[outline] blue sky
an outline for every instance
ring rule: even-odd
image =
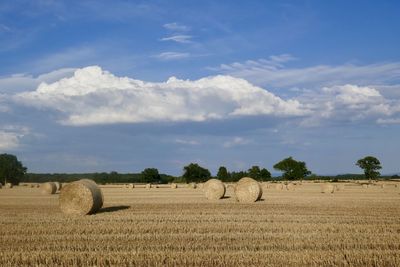
[[[194,161],[208,168],[215,174],[218,167],[223,164],[230,170],[242,170],[258,164],[273,172],[272,165],[289,155],[306,162],[310,170],[317,174],[360,173],[354,162],[361,157],[374,154],[382,161],[383,173],[399,173],[400,128],[400,4],[396,1],[116,1],[44,1],[0,1],[0,153],[15,153],[32,172],[81,172],[102,171],[139,172],[147,167],[157,167],[160,171],[180,175],[184,165]]]

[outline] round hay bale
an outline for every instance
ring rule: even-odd
[[[262,193],[262,189],[259,183],[253,179],[248,177],[244,177],[239,180],[236,185],[234,191],[236,198],[239,202],[250,203],[250,202],[254,202],[261,199]]]
[[[205,188],[204,190],[206,198],[210,200],[216,200],[220,199],[225,196],[226,189],[225,185],[220,180],[216,179],[209,179],[205,184]]]
[[[328,183],[325,183],[321,185],[321,193],[334,193],[335,188],[334,187],[333,185]]]
[[[275,189],[278,190],[283,190],[283,184],[279,183],[275,185]]]
[[[177,184],[175,183],[171,183],[170,188],[172,189],[176,189],[177,188]]]
[[[295,189],[295,188],[294,184],[290,183],[289,182],[286,186],[286,189],[289,191],[294,191]]]
[[[188,186],[189,188],[196,189],[197,188],[197,184],[193,182],[191,183],[189,183]],[[204,185],[203,188],[204,190]]]
[[[35,184],[30,184],[30,188],[34,188],[35,186]]]
[[[56,190],[59,191],[61,190],[62,186],[63,185],[59,182],[54,182],[54,183],[56,186]]]
[[[57,187],[55,183],[51,182],[47,182],[42,184],[41,183],[40,189],[42,194],[55,194],[57,190]]]
[[[5,186],[5,188],[9,189],[13,188],[13,184],[11,183],[6,183]]]
[[[70,183],[61,189],[59,200],[59,206],[62,212],[66,214],[73,215],[83,215],[92,214],[98,211],[103,205],[103,195],[101,190],[95,182],[90,180],[85,179],[76,182]]]
[[[343,191],[345,187],[345,185],[343,184],[337,184],[336,186],[335,184],[335,189],[333,190],[338,191]]]
[[[154,188],[158,188],[160,187],[156,184],[152,184],[151,187]]]
[[[40,188],[40,184],[36,184],[35,186],[36,188]]]
[[[146,189],[150,189],[151,188],[151,184],[146,184],[145,187]]]
[[[129,189],[131,189],[135,188],[134,184],[130,183],[132,184],[128,184],[126,187]]]
[[[369,186],[368,184],[363,184],[362,187],[366,189],[370,187]]]
[[[382,189],[385,188],[385,184],[381,184],[381,187]]]

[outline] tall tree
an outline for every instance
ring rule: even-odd
[[[221,167],[220,166],[217,174],[217,178],[221,180],[222,181],[228,181],[230,178],[230,176],[228,172],[226,167],[222,166]]]
[[[283,172],[283,175],[282,175],[284,179],[289,180],[303,179],[308,175],[312,173],[307,169],[305,162],[297,161],[295,160],[291,157],[284,159],[273,166],[274,169],[278,170]]]
[[[270,178],[272,177],[270,172],[265,168],[264,168],[260,170],[260,180],[265,181],[272,179]]]
[[[248,171],[248,176],[254,179],[258,180],[260,177],[260,171],[261,171],[259,166],[252,166]]]
[[[211,177],[211,174],[209,170],[200,166],[196,163],[190,163],[190,164],[186,166],[185,165],[183,169],[184,173],[182,177],[187,181],[185,182],[200,182],[205,181]]]
[[[364,170],[365,177],[368,179],[374,179],[380,176],[380,172],[376,170],[382,169],[380,161],[376,158],[372,156],[367,156],[363,158],[358,160],[356,163],[357,166]]]
[[[158,169],[154,168],[147,168],[143,170],[141,174],[143,182],[150,183],[156,183],[160,182],[161,178],[160,174],[159,173]]]
[[[22,164],[17,158],[15,155],[7,154],[0,154],[0,179],[5,182],[3,183],[9,182],[14,184],[18,184],[25,174],[27,169]]]

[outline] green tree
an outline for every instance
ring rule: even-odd
[[[372,156],[367,156],[363,158],[358,160],[356,163],[357,166],[364,170],[365,178],[370,179],[374,179],[380,176],[380,172],[376,170],[382,169],[380,161],[376,158]]]
[[[3,183],[9,182],[14,184],[18,184],[25,174],[27,169],[22,164],[17,158],[16,156],[9,154],[0,154],[0,179],[5,182]]]
[[[221,180],[222,181],[228,181],[230,180],[230,176],[228,172],[226,167],[222,166],[221,167],[220,166],[217,174],[217,178]]]
[[[273,166],[274,169],[278,170],[283,172],[283,178],[287,180],[303,179],[308,175],[312,173],[307,169],[305,162],[297,161],[295,160],[291,157],[284,159]]]
[[[147,168],[143,170],[141,174],[143,182],[150,183],[156,183],[160,182],[161,178],[160,173],[159,175],[158,169],[154,168]]]
[[[182,177],[187,181],[185,182],[200,182],[205,181],[211,177],[211,174],[209,170],[200,166],[196,163],[190,163],[189,165],[185,166],[184,166],[183,170],[184,172]]]
[[[248,171],[248,176],[254,179],[258,180],[260,177],[260,171],[261,171],[259,167],[260,166],[252,166]]]
[[[270,178],[272,177],[270,172],[265,168],[264,168],[260,170],[260,180],[265,181],[272,179]]]

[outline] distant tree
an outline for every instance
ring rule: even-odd
[[[156,183],[160,182],[161,178],[160,173],[159,175],[158,169],[154,168],[147,168],[143,170],[142,173],[141,172],[143,182],[150,183]]]
[[[18,184],[25,174],[27,169],[22,164],[17,158],[15,155],[7,154],[0,154],[0,179],[6,183],[8,182],[14,184]]]
[[[248,171],[248,176],[254,179],[258,180],[260,176],[260,171],[261,171],[259,167],[260,166],[252,166]]]
[[[264,168],[260,170],[260,175],[259,179],[263,181],[266,181],[271,179],[271,177],[272,177],[270,172],[265,168]]]
[[[358,160],[356,163],[357,166],[364,170],[365,178],[370,179],[374,179],[380,176],[380,172],[376,171],[382,168],[381,165],[380,161],[376,158],[372,156],[367,156],[363,158]]]
[[[305,162],[298,161],[294,160],[291,156],[275,164],[273,167],[275,169],[283,172],[283,178],[287,180],[304,179],[306,176],[311,174],[311,173],[307,168]]]
[[[190,164],[184,167],[183,170],[184,172],[182,177],[187,181],[185,182],[200,182],[205,181],[211,177],[211,174],[209,170],[200,166],[196,163],[190,163]]]
[[[226,181],[230,180],[230,176],[226,168],[227,167],[222,166],[221,167],[220,166],[217,174],[217,178],[221,180],[222,181]]]
[[[243,171],[240,171],[236,172],[231,172],[230,175],[230,181],[236,182],[237,181],[244,177],[249,176],[247,172]]]

